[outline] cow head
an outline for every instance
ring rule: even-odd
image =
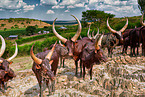
[[[54,20],[53,25],[53,32],[59,39],[60,40],[64,43],[67,48],[69,52],[69,56],[73,57],[71,56],[73,56],[74,45],[76,44],[74,44],[78,38],[81,32],[81,28],[82,29],[80,21],[79,21],[77,17],[76,19],[76,17],[72,15],[77,21],[78,23],[78,30],[75,35],[70,39],[72,40],[69,40],[63,37],[57,33],[55,29],[55,25],[54,25],[57,18]]]
[[[145,26],[145,23],[143,21],[144,12],[141,18],[141,22],[142,26]]]
[[[108,16],[107,22],[107,26],[110,31],[115,35],[117,36],[117,37],[120,41],[120,43],[123,43],[123,37],[122,32],[124,32],[128,25],[128,18],[125,25],[120,31],[113,30],[110,26],[108,22],[109,18]]]
[[[51,60],[51,57],[55,48],[57,41],[53,46],[49,53],[47,54],[44,60],[38,58],[34,55],[33,51],[34,43],[33,46],[32,45],[31,49],[30,53],[31,57],[37,65],[36,64],[36,68],[41,70],[45,75],[48,75],[46,76],[51,78],[51,80],[54,80],[54,74],[51,70],[51,65],[53,62],[53,60]]]
[[[100,63],[101,61],[106,62],[107,60],[107,59],[102,50],[100,47],[101,47],[101,43],[103,36],[102,34],[100,37],[95,40],[95,60]]]
[[[6,45],[5,42],[4,38],[0,35],[0,36],[2,43],[1,51],[0,52],[0,67],[7,72],[9,72],[9,64],[13,63],[12,62],[11,60],[16,57],[16,56],[18,52],[17,43],[15,42],[16,47],[15,52],[13,56],[7,59],[5,59],[1,58],[1,57],[3,54],[5,50]]]

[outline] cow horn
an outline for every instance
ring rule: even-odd
[[[52,55],[57,43],[57,41],[56,41],[52,48],[45,58],[46,58],[50,60]]]
[[[3,60],[0,60],[0,63],[3,63]]]
[[[93,39],[92,38],[89,33],[90,32],[90,28],[91,24],[90,23],[87,35],[89,39]]]
[[[37,58],[34,54],[33,51],[34,44],[33,44],[30,51],[31,58],[33,59],[36,64],[41,64],[42,63],[42,59]]]
[[[107,22],[107,26],[109,30],[113,33],[116,33],[117,31],[112,29],[109,24],[108,22],[109,18],[108,16]]]
[[[93,38],[96,39],[96,38],[99,34],[99,29],[98,27],[98,31],[96,35],[94,37],[94,32],[92,32],[93,34]]]
[[[95,49],[98,50],[100,49],[101,43],[103,36],[102,34],[100,37],[96,39],[95,45]]]
[[[128,17],[125,25],[120,31],[120,32],[124,32],[128,25]]]
[[[15,44],[16,46],[14,55],[8,59],[6,60],[9,62],[14,58],[17,56],[18,52],[18,49],[16,41]]]
[[[59,42],[60,46],[64,46],[63,45],[59,39]]]
[[[77,33],[70,39],[74,42],[77,40],[81,33],[81,28],[82,30],[81,24],[78,18],[77,19],[74,15],[70,15],[72,16],[77,20],[78,24],[78,28]]]
[[[0,35],[1,40],[2,42],[2,46],[0,52],[0,58],[2,56],[5,51],[6,46],[4,38]]]
[[[62,41],[64,43],[66,43],[67,39],[58,34],[55,29],[55,25],[54,25],[57,18],[56,18],[53,23],[53,28],[52,26],[53,32],[56,36],[57,38],[58,36],[58,39]]]
[[[144,12],[141,18],[141,22],[142,26],[145,26],[145,23],[143,21]]]

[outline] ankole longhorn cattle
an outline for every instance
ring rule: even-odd
[[[63,69],[65,66],[64,65],[65,59],[69,58],[68,51],[68,49],[62,44],[60,40],[59,39],[59,44],[56,44],[55,50],[58,54],[59,55],[59,59],[60,69],[63,64]],[[53,44],[49,47],[51,47],[55,44]],[[48,48],[47,49],[48,51]]]
[[[59,37],[57,38],[62,41],[67,49],[68,49],[68,55],[72,57],[73,57],[74,61],[75,59],[76,70],[75,75],[77,76],[78,62],[78,61],[80,58],[80,53],[82,52],[82,48],[84,44],[81,40],[77,40],[80,35],[82,27],[81,28],[81,24],[79,20],[78,21],[78,17],[77,19],[76,17],[72,15],[77,21],[78,23],[78,29],[76,33],[71,39],[72,40],[69,40],[65,38],[58,34],[56,30],[55,29],[55,25],[54,25],[57,18],[54,20],[52,30],[53,28],[53,33],[57,36],[55,37]]]
[[[97,64],[101,62],[102,61],[106,62],[107,60],[108,59],[104,56],[103,52],[100,47],[101,45],[101,43],[103,36],[102,34],[100,37],[98,37],[94,43],[93,47],[90,48],[89,46],[90,46],[89,42],[87,45],[86,43],[86,46],[83,50],[81,57],[83,68],[83,80],[85,77],[85,68],[89,69],[90,71],[89,70],[90,75],[90,79],[92,79],[92,71],[94,63],[98,63]]]
[[[10,79],[11,79],[16,76],[14,72],[10,67],[9,69],[9,64],[13,63],[12,62],[11,60],[16,57],[16,56],[18,52],[17,43],[15,43],[16,47],[15,52],[13,56],[7,59],[5,59],[1,57],[5,51],[6,46],[4,38],[0,35],[1,40],[2,42],[2,46],[0,52],[0,68],[1,72],[4,72],[0,74],[1,78],[0,77],[2,88],[5,92],[5,82],[6,82]]]
[[[113,33],[108,33],[103,36],[102,43],[102,47],[107,47],[108,51],[108,56],[112,57],[113,49],[115,47],[118,45],[122,45],[123,43],[123,37],[122,32],[124,32],[128,25],[128,18],[125,25],[120,31],[113,30],[110,26],[108,22],[109,18],[107,20],[107,25],[108,29]]]
[[[139,43],[142,43],[142,55],[145,56],[145,22],[144,24],[143,19],[144,13],[141,18],[141,23],[143,27],[140,29],[139,34],[140,32],[139,37]]]
[[[58,64],[59,56],[55,50],[54,51],[57,41],[53,46],[51,50],[47,50],[43,52],[41,52],[37,54],[36,53],[36,57],[33,52],[33,48],[34,44],[33,45],[31,48],[30,54],[32,59],[33,59],[34,62],[33,63],[32,69],[35,74],[39,84],[40,90],[40,97],[44,96],[43,95],[43,88],[45,88],[41,85],[43,85],[43,81],[45,82],[49,90],[49,94],[50,94],[55,91],[55,80],[54,76],[55,77],[58,66]]]

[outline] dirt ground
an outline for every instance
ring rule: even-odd
[[[57,72],[56,80],[55,85],[56,90],[52,95],[48,95],[48,90],[46,87],[43,92],[44,97],[50,96],[51,97],[145,97],[145,57],[141,56],[134,57],[130,57],[129,55],[124,55],[120,54],[121,50],[121,47],[117,47],[114,49],[114,53],[112,58],[108,58],[108,60],[106,63],[96,64],[94,65],[93,70],[93,79],[91,80],[89,79],[90,77],[87,70],[86,73],[85,80],[82,79],[82,78],[74,76],[75,74],[75,68],[74,61],[71,59],[67,59],[65,62],[65,68],[59,68]],[[30,56],[25,56],[27,57],[22,57],[16,58],[13,60],[13,64],[9,66],[15,71],[15,72],[17,76],[13,79],[7,82],[7,89],[5,93],[0,92],[0,97],[39,97],[39,88],[38,83],[34,74],[31,69],[32,65],[32,60]],[[104,49],[105,54],[107,57],[107,49]],[[140,52],[141,54],[141,50],[140,48]],[[129,50],[128,53],[129,54]],[[79,76],[79,72],[78,75]]]

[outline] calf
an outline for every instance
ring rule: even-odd
[[[54,76],[56,75],[57,67],[58,69],[58,64],[59,56],[56,51],[54,51],[56,44],[56,42],[51,50],[48,50],[44,52],[39,53],[35,56],[33,52],[33,48],[34,44],[32,47],[30,53],[31,57],[34,61],[33,64],[32,69],[35,74],[39,84],[40,90],[40,97],[44,96],[43,95],[43,88],[42,84],[43,86],[43,81],[47,83],[46,84],[49,90],[49,94],[51,94],[51,92],[55,91],[55,81]],[[52,82],[51,86],[50,83],[50,82]]]
[[[90,47],[89,48],[87,47],[91,44],[86,44],[86,46],[83,50],[81,57],[83,68],[83,80],[85,77],[85,67],[88,69],[90,69],[90,79],[92,79],[92,72],[93,64],[96,63],[100,63],[102,61],[106,62],[107,60],[103,53],[103,52],[100,47],[101,46],[101,42],[103,35],[101,37],[97,39],[94,45],[95,45],[94,48]]]

